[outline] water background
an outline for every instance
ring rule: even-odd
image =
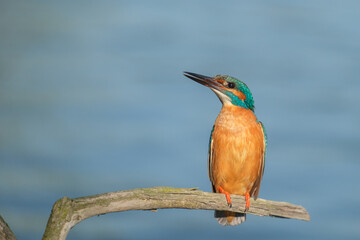
[[[260,194],[261,198],[295,203],[306,207],[311,215],[311,222],[248,215],[246,223],[236,227],[222,227],[214,220],[212,211],[179,210],[160,210],[156,213],[139,211],[109,214],[85,220],[70,231],[68,239],[273,239],[360,239],[360,190],[359,186],[360,112],[360,27],[359,1],[182,1],[0,1],[0,212],[19,239],[31,240],[40,239],[44,231],[53,203],[64,195],[72,198],[106,192],[155,186],[198,187],[204,191],[211,191],[207,175],[206,162],[209,132],[222,104],[210,90],[182,76],[183,70],[207,75],[226,74],[234,76],[246,82],[254,96],[257,116],[265,125],[269,137],[266,167]]]

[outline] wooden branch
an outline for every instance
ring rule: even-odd
[[[223,194],[211,193],[199,191],[194,188],[187,189],[185,188],[156,187],[152,188],[138,189],[124,191],[120,191],[72,199],[66,197],[59,199],[54,205],[42,240],[58,239],[65,240],[70,229],[78,223],[90,217],[102,214],[132,210],[150,210],[172,208],[194,209],[215,210],[231,210],[235,212],[244,212],[245,200],[243,196],[233,195],[231,196],[233,204],[232,208],[228,207]],[[262,216],[267,216],[298,219],[309,221],[310,217],[305,208],[285,202],[278,202],[260,199],[255,200],[251,199],[251,207],[246,213]]]
[[[14,234],[11,230],[10,228],[0,214],[0,239],[3,240],[16,240],[16,238]]]

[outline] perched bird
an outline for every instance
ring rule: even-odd
[[[254,113],[254,101],[251,93],[246,84],[236,78],[225,75],[218,75],[214,77],[210,77],[188,72],[184,72],[185,76],[201,84],[210,88],[218,97],[222,103],[222,108],[216,120],[211,132],[209,144],[208,161],[208,173],[212,186],[213,192],[225,194],[229,209],[232,205],[230,194],[244,195],[246,200],[245,211],[250,207],[250,197],[257,198],[259,193],[262,178],[264,170],[266,145],[266,135],[264,127],[262,123],[258,121]],[[229,211],[215,211],[215,217],[221,225],[237,225],[243,223],[246,219],[246,213],[237,213]]]

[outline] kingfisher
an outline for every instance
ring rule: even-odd
[[[264,171],[267,139],[264,125],[259,121],[254,113],[254,100],[249,88],[245,83],[233,77],[226,75],[218,75],[211,77],[189,72],[184,72],[184,75],[198,83],[208,87],[214,92],[222,103],[222,107],[220,112],[211,131],[209,143],[208,160],[208,175],[210,179],[213,192],[224,194],[229,208],[233,207],[230,194],[245,196],[245,211],[249,209],[250,205],[250,198],[253,197],[255,201],[259,194],[261,181]],[[246,221],[246,214],[229,211],[217,211],[216,209],[214,216],[221,225],[237,225]]]

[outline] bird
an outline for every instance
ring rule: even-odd
[[[226,75],[218,75],[210,77],[190,72],[183,72],[185,76],[211,89],[217,96],[222,103],[222,107],[220,112],[216,119],[210,135],[208,155],[208,173],[211,183],[212,191],[216,193],[221,193],[225,195],[229,210],[231,210],[232,205],[231,194],[245,196],[245,200],[244,213],[238,213],[230,211],[222,211],[215,210],[214,216],[220,225],[228,225],[232,226],[240,224],[246,221],[246,216],[245,212],[250,208],[250,196],[256,200],[259,194],[261,181],[264,173],[267,138],[266,132],[263,123],[258,120],[254,112],[255,107],[253,97],[247,85],[243,82],[233,77]]]

